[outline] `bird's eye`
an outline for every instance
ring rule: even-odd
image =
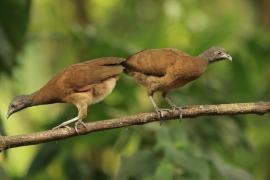
[[[15,108],[16,107],[13,103],[11,106],[11,108]]]
[[[214,54],[216,55],[220,55],[222,53],[219,51],[215,51]]]
[[[218,55],[221,55],[223,53],[220,51],[219,50]]]

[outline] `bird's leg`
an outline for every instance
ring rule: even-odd
[[[69,120],[64,122],[57,126],[53,128],[53,130],[56,129],[63,127],[66,127],[71,128],[68,126],[67,125],[77,121],[80,119],[78,117],[74,117],[76,118],[73,118]]]
[[[173,103],[171,99],[167,96],[166,95],[165,99],[167,103],[171,106],[173,110],[179,109],[180,108],[181,110],[181,107],[179,107],[175,104]]]
[[[152,95],[150,95],[149,98],[152,104],[153,105],[156,112],[157,113],[160,120],[160,124],[162,124],[161,118],[165,115],[164,114],[163,115],[164,111],[170,112],[170,109],[160,109],[155,102]]]
[[[79,112],[78,116],[78,120],[75,124],[75,132],[76,130],[77,134],[80,134],[78,130],[79,130],[78,127],[80,125],[82,125],[86,130],[87,128],[86,124],[82,121],[87,115],[87,110],[88,106],[87,103],[83,103],[79,105],[77,105],[77,107]]]
[[[150,100],[154,107],[160,119],[163,117],[163,113],[164,111],[171,112],[171,110],[169,109],[160,109],[156,104],[153,99],[153,93],[157,91],[160,91],[162,88],[167,87],[169,86],[170,82],[174,82],[172,81],[176,78],[175,76],[168,73],[167,74],[161,77],[151,76],[142,76],[141,80],[142,79],[144,79],[143,84],[147,86],[148,95],[150,99]]]
[[[78,126],[81,125],[85,127],[87,130],[87,128],[86,124],[81,120],[83,119],[78,119],[78,120],[75,124],[75,132],[76,130],[77,134],[80,134],[78,130]]]
[[[163,96],[168,104],[172,107],[172,110],[178,110],[180,113],[180,120],[182,120],[182,108],[174,104],[170,98],[166,95],[163,95]]]

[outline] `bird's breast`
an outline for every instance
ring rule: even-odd
[[[169,69],[168,73],[175,77],[173,81],[169,82],[168,84],[164,89],[168,91],[169,89],[173,89],[181,87],[194,80],[200,77],[206,69],[207,65],[205,62],[195,60],[197,61],[190,61],[175,63],[177,64],[170,69]]]
[[[77,106],[78,106],[83,103],[89,105],[97,103],[101,101],[107,96],[111,93],[115,86],[117,79],[117,77],[114,77],[95,84],[92,84],[88,91],[82,92],[75,92],[69,95],[64,98],[64,101],[67,102],[71,103]]]
[[[92,93],[92,97],[93,97],[91,104],[94,104],[101,101],[107,96],[111,93],[114,88],[116,84],[116,82],[118,78],[119,77],[114,77],[112,78],[111,78],[107,80],[106,80],[101,83],[94,85]]]

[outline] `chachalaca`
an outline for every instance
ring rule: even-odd
[[[66,126],[71,123],[75,121],[75,129],[77,133],[79,124],[85,126],[82,120],[87,117],[87,111],[88,105],[96,103],[102,100],[111,93],[114,88],[119,75],[123,70],[123,66],[119,64],[121,64],[125,59],[117,57],[105,57],[74,64],[68,67],[63,70],[55,76],[40,89],[32,94],[16,96],[12,101],[9,106],[7,114],[7,119],[14,113],[28,107],[32,106],[48,104],[55,103],[72,103],[77,107],[78,111],[78,116],[70,120],[64,122],[55,128],[58,128]]]
[[[177,109],[181,111],[181,108],[176,106],[167,95],[172,89],[179,88],[201,76],[204,72],[209,64],[222,60],[226,59],[232,61],[232,57],[222,48],[218,47],[212,47],[199,55],[194,57],[187,54],[177,49],[168,48],[156,49],[152,49],[144,50],[133,55],[128,58],[122,63],[125,68],[125,72],[130,76],[136,79],[138,83],[146,87],[149,98],[160,118],[161,116],[162,118],[164,110],[169,111],[168,109],[160,109],[156,104],[153,98],[154,93],[158,91],[162,93],[162,95],[170,106],[174,109]]]

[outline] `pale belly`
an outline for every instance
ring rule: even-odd
[[[117,78],[111,78],[109,79],[97,84],[93,84],[90,90],[86,92],[73,93],[65,98],[65,101],[68,102],[75,104],[77,107],[81,105],[81,104],[85,104],[89,105],[97,103],[101,101],[111,93],[114,88],[116,84]]]
[[[101,101],[111,93],[114,88],[116,84],[117,78],[112,78],[110,79],[109,79],[100,84],[95,85],[94,89],[92,93],[92,103],[90,104],[94,104],[97,103]]]

